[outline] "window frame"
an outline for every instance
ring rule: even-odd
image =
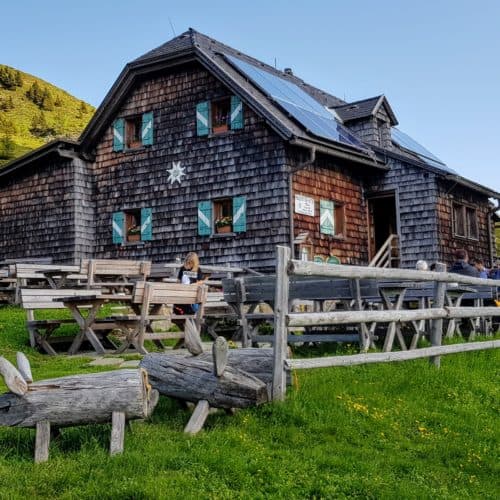
[[[144,147],[144,144],[142,138],[142,114],[132,115],[133,116],[124,117],[125,124],[124,145],[124,150],[126,151],[135,150]]]
[[[227,97],[218,98],[210,101],[209,110],[210,134],[215,135],[222,134],[232,131],[230,122],[231,116],[231,96],[225,96]],[[217,111],[222,110],[222,104],[226,106],[225,122],[217,124],[215,120]]]
[[[232,235],[234,234],[233,227],[233,197],[224,197],[222,198],[218,198],[211,200],[212,206],[212,236],[220,234]],[[227,218],[228,216],[231,220],[231,224],[229,225],[230,231],[220,230],[217,225],[217,221],[223,218]]]
[[[319,232],[321,236],[337,239],[346,239],[346,216],[345,203],[332,199],[327,199],[321,198],[319,201]],[[333,234],[329,234],[322,231],[321,216],[321,202],[322,200],[333,203],[333,221],[334,225],[333,230]]]
[[[454,201],[452,204],[452,231],[454,237],[477,241],[479,240],[479,230],[477,208],[468,204]]]

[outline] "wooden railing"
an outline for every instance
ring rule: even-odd
[[[500,284],[499,280],[483,279],[446,273],[444,264],[436,264],[437,271],[429,271],[321,264],[290,259],[290,249],[286,247],[277,247],[274,337],[273,400],[284,400],[286,389],[286,371],[292,368],[309,368],[412,359],[428,357],[434,366],[440,366],[440,355],[472,350],[500,348],[500,339],[486,342],[467,343],[450,346],[441,346],[444,319],[500,316],[500,307],[451,307],[445,306],[447,283],[458,283],[472,285],[488,285],[497,288]],[[356,310],[310,313],[289,313],[289,301],[290,276],[314,276],[359,279],[372,278],[389,281],[435,282],[432,308],[423,308],[408,310],[382,310],[365,311]],[[348,356],[299,360],[287,359],[287,332],[290,327],[297,327],[380,322],[396,324],[421,320],[431,320],[431,327],[429,335],[432,347],[394,352],[360,354],[352,357]],[[366,351],[370,342],[364,342],[363,346]]]
[[[386,241],[378,251],[369,264],[370,267],[379,267],[384,268],[399,267],[400,255],[399,240],[399,236],[395,234],[391,234]]]

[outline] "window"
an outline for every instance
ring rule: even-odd
[[[126,149],[134,149],[142,146],[142,119],[141,115],[136,117],[126,119],[125,139],[126,143]]]
[[[118,244],[128,244],[152,240],[152,210],[149,208],[144,208],[140,209],[131,209],[113,213],[112,221],[113,243]]]
[[[209,236],[215,234],[229,234],[246,232],[246,197],[235,197],[233,198],[222,198],[214,200],[203,201],[198,203],[198,234],[202,236]]]
[[[211,101],[205,101],[197,104],[196,109],[196,123],[198,136],[207,136],[210,134],[215,134],[224,133],[230,130],[237,130],[243,128],[243,107],[241,99],[235,95],[228,97]]]
[[[230,98],[226,98],[224,99],[212,102],[211,123],[211,127],[213,135],[214,134],[225,132],[229,130],[230,122]]]
[[[320,200],[320,233],[338,237],[343,237],[345,234],[345,208],[343,204],[327,200]]]
[[[454,203],[453,206],[453,231],[456,236],[478,240],[478,231],[477,214],[476,209],[462,204]]]
[[[130,150],[153,144],[153,113],[150,112],[140,115],[124,118],[118,118],[113,125],[113,151],[118,152],[125,150]]]

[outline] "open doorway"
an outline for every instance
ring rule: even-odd
[[[397,238],[399,231],[395,192],[391,192],[369,197],[368,202],[370,226],[370,261],[374,258],[379,251],[389,240],[392,235],[397,236],[393,240],[391,246],[386,250],[388,251],[389,267],[399,267],[399,238]]]

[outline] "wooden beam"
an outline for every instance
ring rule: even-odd
[[[204,424],[209,413],[210,407],[208,401],[204,400],[200,400],[197,404],[193,412],[189,421],[184,430],[185,433],[191,434],[195,434],[199,432],[202,428]]]
[[[286,392],[286,375],[284,363],[287,357],[287,328],[286,321],[289,305],[289,278],[287,268],[288,263],[290,260],[290,248],[281,246],[277,246],[277,253],[276,276],[276,284],[274,310],[275,314],[274,327],[274,333],[275,339],[274,346],[274,360],[273,373],[272,396],[273,400],[284,400]]]
[[[37,463],[46,462],[49,457],[50,433],[50,423],[47,419],[36,423],[36,429],[35,452],[34,460],[36,464]]]
[[[350,366],[364,364],[410,360],[432,356],[443,355],[482,350],[492,349],[500,347],[500,340],[478,342],[457,344],[417,349],[405,351],[393,352],[373,353],[353,355],[305,359],[288,359],[285,363],[287,369],[300,369],[321,368],[337,366]]]

